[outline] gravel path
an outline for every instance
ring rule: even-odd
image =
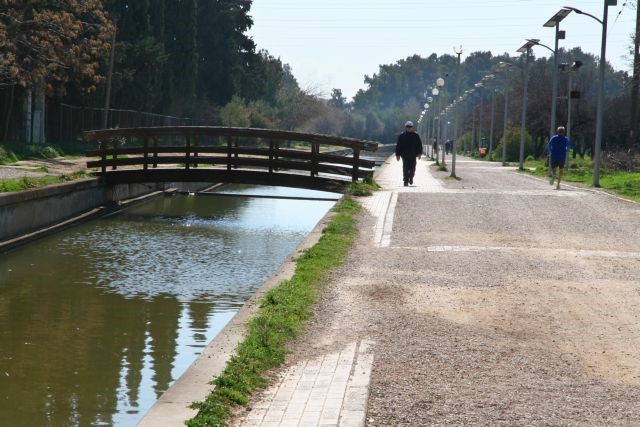
[[[12,179],[26,177],[39,177],[49,175],[57,175],[70,174],[86,168],[87,158],[83,158],[67,159],[63,158],[49,159],[27,160],[20,161],[9,165],[0,165],[0,179]],[[46,168],[46,172],[38,170],[40,168]]]
[[[361,235],[345,266],[334,274],[304,335],[293,343],[287,366],[341,349],[358,339],[372,342],[373,361],[366,424],[373,426],[469,425],[640,425],[640,205],[595,192],[568,187],[556,192],[547,183],[492,164],[462,158],[456,169],[462,181],[449,180],[423,163],[418,171],[425,176],[411,189],[402,188],[399,164],[390,160],[379,178],[384,191],[397,195],[392,224],[365,212],[360,217]],[[388,244],[378,237],[384,228],[389,234]]]

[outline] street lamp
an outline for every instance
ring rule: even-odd
[[[527,100],[528,92],[528,84],[529,62],[531,55],[531,50],[533,46],[537,44],[540,41],[536,39],[531,39],[516,51],[525,54],[525,61],[523,70],[524,78],[524,88],[523,103],[521,123],[520,148],[519,159],[519,169],[524,171],[524,147],[526,127]]]
[[[442,89],[443,88],[445,84],[445,80],[444,79],[440,77],[440,78],[436,79],[436,88]],[[443,124],[441,119],[439,122],[438,140],[442,142],[442,137],[441,137],[443,132],[442,128]],[[442,150],[442,163],[441,167],[444,168],[446,167],[445,162],[445,155],[446,153],[444,149],[444,145],[442,144],[441,152]],[[441,110],[441,106],[442,100],[440,97],[438,103],[439,110]],[[443,115],[443,111],[440,111],[441,116]],[[445,133],[446,131],[446,127],[444,131]]]
[[[508,116],[509,94],[509,78],[507,73],[506,80],[504,98],[504,106],[503,129],[503,134],[502,155],[502,166],[507,166],[506,155],[507,142],[508,122]],[[514,65],[510,63],[506,62],[501,62],[499,68],[501,70],[505,70],[510,71]]]
[[[544,27],[551,28],[555,27],[555,48],[553,51],[554,55],[552,85],[552,102],[550,126],[550,132],[549,137],[551,138],[555,133],[557,116],[556,111],[557,107],[558,85],[558,54],[559,40],[566,38],[566,32],[560,30],[560,22],[571,13],[571,9],[561,9],[542,26]]]
[[[608,7],[617,5],[617,0],[605,0],[604,5],[603,18],[602,20],[592,15],[574,7],[565,6],[564,9],[570,10],[579,14],[583,14],[588,16],[599,22],[602,26],[601,55],[600,54],[599,73],[598,98],[597,109],[595,147],[594,158],[593,187],[600,187],[601,149],[603,128],[604,87],[605,72],[606,64],[606,43],[607,33]]]

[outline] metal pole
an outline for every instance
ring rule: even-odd
[[[472,105],[472,123],[471,138],[471,142],[470,153],[471,151],[472,153],[476,146],[476,116],[475,112],[476,108]]]
[[[448,138],[448,114],[444,114],[443,117],[443,135],[442,142],[443,140],[442,147],[442,169],[446,168],[446,151],[445,147],[446,141]]]
[[[459,136],[459,121],[461,112],[459,111],[460,107],[459,101],[455,108],[454,113],[454,121],[455,119],[454,126],[455,131],[451,143],[452,158],[451,167],[451,173],[449,177],[456,178],[456,174],[455,170],[456,164],[456,152],[455,143]]]
[[[480,100],[479,121],[478,129],[479,137],[478,144],[478,148],[482,148],[483,128],[483,93],[482,89],[479,90]]]
[[[568,80],[567,103],[567,120],[566,131],[566,135],[570,140],[571,134],[571,129],[572,107],[572,101],[571,97],[572,87],[572,82],[573,72],[569,72]]]
[[[567,103],[567,117],[566,132],[566,136],[570,141],[571,137],[571,129],[572,107],[571,91],[572,89],[572,79],[573,73],[571,70],[568,74],[568,80]],[[567,154],[565,163],[565,167],[567,167],[569,163],[569,156],[567,152]]]
[[[520,147],[519,160],[519,169],[524,171],[524,153],[525,143],[526,121],[527,106],[528,88],[529,59],[531,54],[531,48],[529,47],[526,52],[524,70],[524,86],[523,103],[521,123]]]
[[[495,90],[492,90],[491,107],[491,122],[490,126],[489,149],[489,160],[492,160],[493,145],[494,133],[495,111]]]
[[[602,38],[599,71],[598,100],[597,108],[596,131],[594,162],[593,185],[595,187],[600,187],[601,152],[603,128],[604,89],[604,84],[606,64],[606,43],[607,35],[608,5],[608,0],[604,0],[604,9],[602,25]]]
[[[508,114],[509,92],[508,81],[505,90],[504,116],[503,127],[503,132],[502,155],[502,166],[507,166],[506,157],[506,153],[508,138],[507,140],[508,134],[507,136],[508,128]]]
[[[557,103],[558,81],[558,52],[560,35],[559,22],[557,22],[555,28],[556,29],[555,36],[555,43],[554,56],[552,78],[552,97],[551,114],[550,125],[549,138],[555,135],[557,119],[556,117]]]

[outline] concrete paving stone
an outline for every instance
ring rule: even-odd
[[[362,427],[365,425],[365,421],[366,413],[363,411],[342,411],[339,421],[339,427]]]
[[[314,382],[315,381],[301,381],[298,385],[296,389],[297,391],[300,390],[310,390],[313,388]]]
[[[300,421],[301,424],[310,423],[314,423],[317,425],[319,422],[321,414],[321,411],[305,411]]]
[[[325,406],[321,413],[321,418],[326,419],[331,419],[335,418],[337,420],[339,417],[341,411],[341,407],[333,408],[329,408]]]
[[[343,399],[341,398],[327,398],[324,403],[324,408],[327,409],[338,409],[338,410],[342,407]]]
[[[337,427],[338,425],[338,419],[321,419],[319,423],[319,427]]]
[[[283,418],[284,414],[284,410],[278,410],[270,409],[264,417],[262,422],[278,422]]]
[[[303,411],[297,412],[292,412],[286,411],[283,416],[282,419],[284,421],[298,420],[302,417]]]

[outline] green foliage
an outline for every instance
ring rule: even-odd
[[[373,192],[377,191],[381,188],[375,181],[372,177],[365,180],[361,183],[352,183],[348,186],[346,190],[346,194],[357,197],[362,196],[370,196]]]
[[[22,144],[14,143],[6,146],[0,146],[0,164],[6,164],[13,163],[20,160],[27,159],[50,159],[60,157],[63,153],[61,148],[53,145],[31,144],[26,145]]]
[[[58,184],[66,182],[86,178],[86,171],[83,170],[72,174],[57,176],[31,177],[26,177],[14,179],[8,179],[0,180],[0,192],[14,192],[43,187],[50,185]]]
[[[246,405],[252,392],[265,386],[267,381],[263,376],[264,372],[281,364],[284,359],[287,341],[299,334],[304,321],[308,319],[311,313],[311,307],[330,270],[341,264],[349,249],[357,232],[355,216],[359,211],[359,205],[352,200],[346,199],[335,208],[336,215],[332,218],[319,242],[300,257],[295,273],[291,280],[283,281],[275,288],[267,292],[261,302],[259,312],[249,323],[246,339],[237,347],[235,354],[229,361],[223,373],[212,382],[216,386],[204,402],[197,402],[191,405],[199,411],[197,416],[187,422],[188,426],[192,427],[224,425],[233,407],[239,405]]]
[[[628,199],[640,202],[640,172],[633,172],[617,171],[606,169],[601,169],[600,184],[603,189],[612,193]],[[590,158],[582,159],[578,158],[569,160],[569,167],[565,169],[563,181],[583,186],[591,186],[593,181],[593,164]],[[548,174],[548,166],[546,162],[538,161],[526,162],[526,168],[536,168],[532,170],[527,169],[527,173],[537,176],[546,178]]]
[[[243,100],[236,96],[235,95],[228,104],[220,110],[220,115],[221,121],[224,126],[243,127],[249,127],[251,120],[250,112]]]
[[[8,164],[16,162],[18,159],[14,153],[10,150],[0,145],[0,164]]]
[[[512,127],[508,129],[506,142],[507,146],[506,153],[506,157],[505,161],[510,162],[515,162],[519,161],[520,145],[520,127]],[[529,156],[533,156],[535,153],[535,145],[532,136],[525,132],[524,154],[525,159]],[[502,144],[506,143],[503,136],[494,151],[496,160],[502,160]]]

